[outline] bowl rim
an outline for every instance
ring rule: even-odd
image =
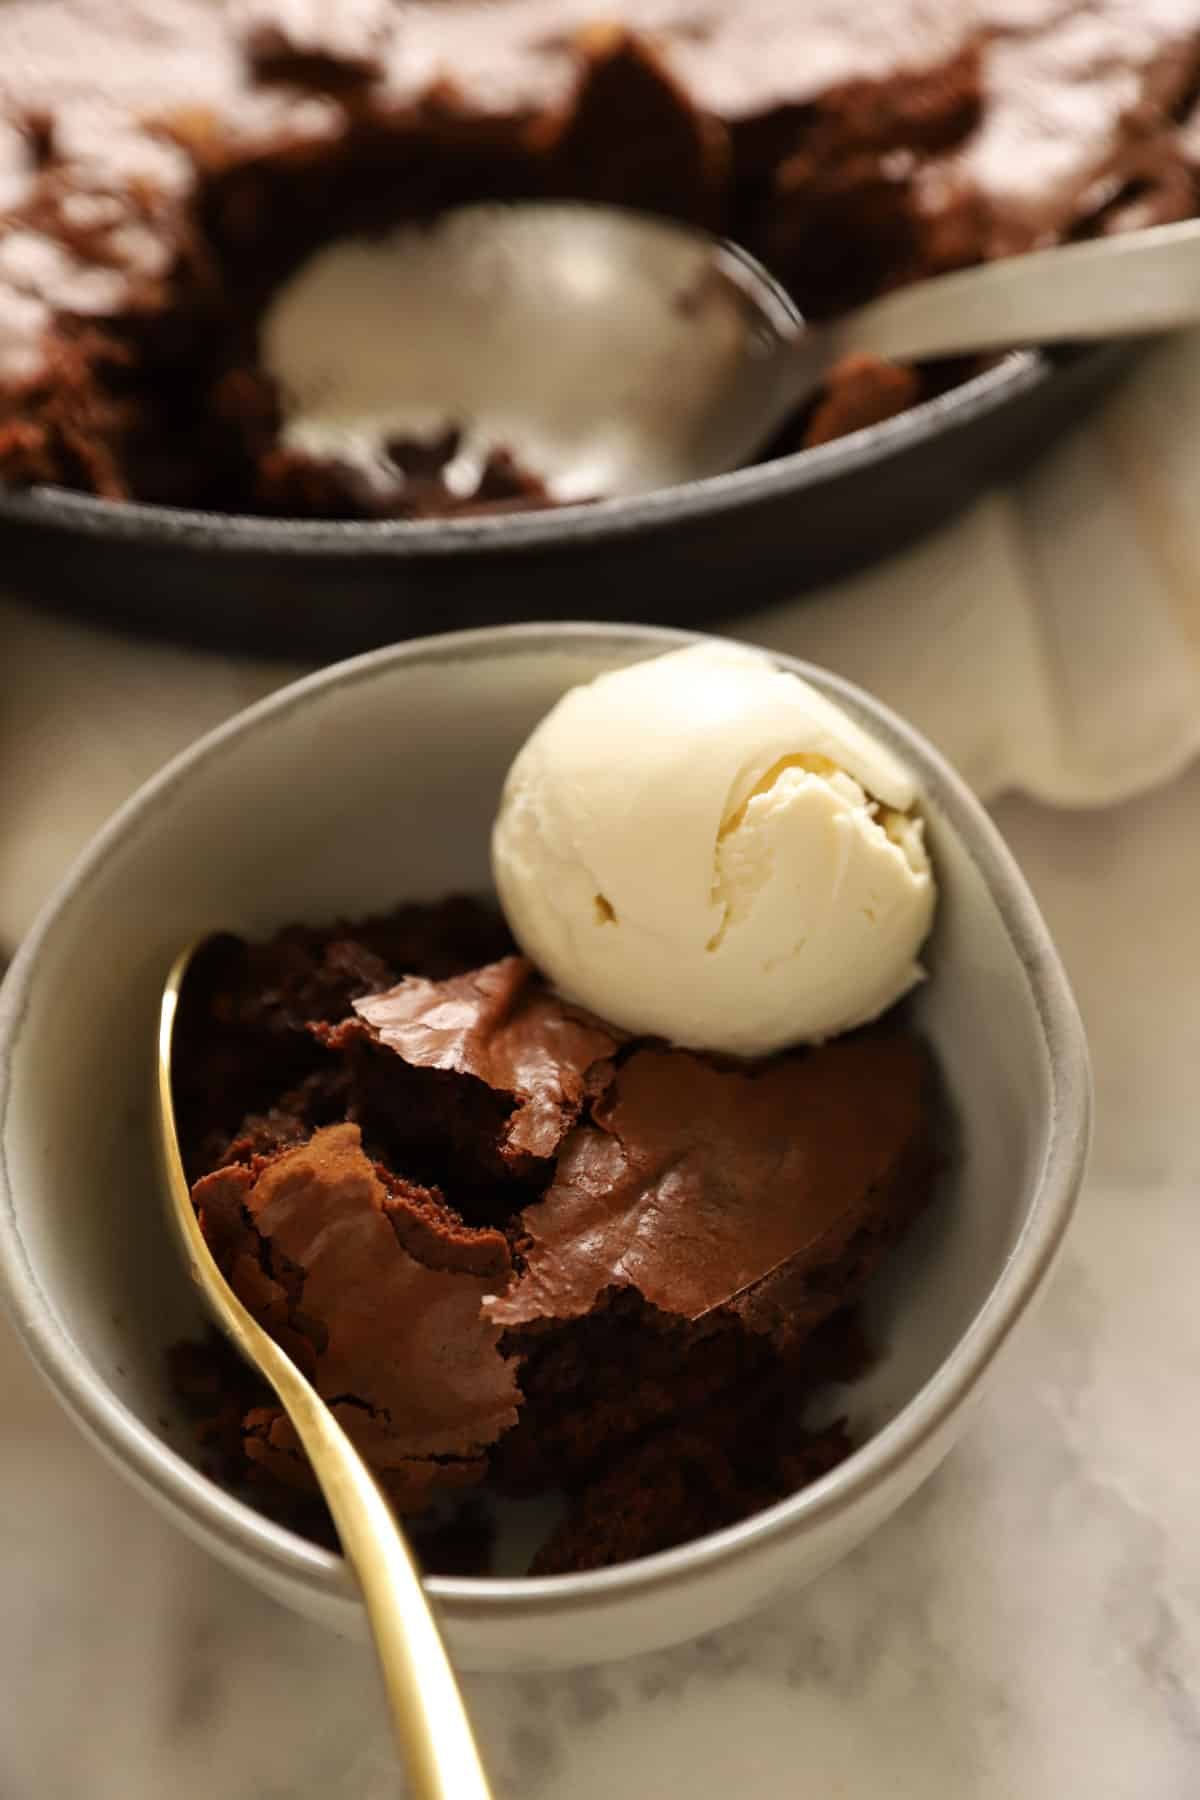
[[[1086,1162],[1091,1126],[1091,1078],[1084,1029],[1063,967],[1029,888],[998,831],[965,783],[917,731],[856,685],[798,658],[770,651],[775,664],[809,679],[890,741],[956,836],[993,898],[1027,982],[1046,1052],[1047,1133],[1042,1165],[1017,1237],[981,1307],[948,1356],[892,1420],[819,1481],[746,1520],[644,1559],[585,1574],[510,1578],[431,1577],[428,1586],[450,1624],[545,1617],[643,1596],[740,1561],[865,1500],[929,1442],[961,1407],[1049,1275],[1070,1220]],[[67,1411],[136,1486],[164,1500],[211,1547],[222,1546],[235,1564],[256,1561],[278,1582],[299,1583],[321,1602],[357,1599],[353,1577],[340,1557],[269,1521],[202,1474],[129,1410],[89,1363],[35,1274],[20,1233],[4,1147],[14,1059],[44,944],[61,919],[83,900],[92,877],[163,800],[201,766],[323,694],[377,679],[404,665],[500,659],[574,646],[599,652],[662,651],[712,639],[711,634],[656,627],[560,623],[488,627],[403,642],[348,659],[279,689],[195,741],[134,793],[90,842],[44,905],[0,987],[0,1294],[26,1350]]]
[[[986,369],[887,420],[833,440],[729,472],[665,487],[643,495],[516,513],[441,520],[300,520],[105,499],[48,484],[25,490],[0,487],[0,522],[73,530],[89,538],[193,548],[216,554],[261,554],[339,559],[374,554],[436,557],[545,550],[604,541],[706,517],[719,517],[786,493],[796,493],[898,455],[955,427],[964,427],[1053,379],[1058,363],[1039,350],[1013,350]]]

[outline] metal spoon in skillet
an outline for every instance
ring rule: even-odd
[[[184,1172],[177,1133],[172,1084],[172,1053],[176,1013],[188,968],[200,947],[197,943],[179,955],[166,980],[160,1008],[156,1095],[157,1141],[164,1198],[174,1230],[194,1280],[218,1325],[273,1389],[299,1437],[335,1523],[344,1552],[361,1585],[401,1753],[416,1800],[490,1800],[490,1790],[450,1662],[404,1534],[367,1467],[323,1400],[288,1356],[250,1315],[223,1277],[200,1230]]]
[[[529,203],[468,208],[378,241],[345,242],[320,253],[282,290],[263,323],[263,354],[285,393],[286,437],[312,452],[371,463],[388,441],[458,435],[446,478],[471,492],[488,450],[504,446],[542,477],[557,500],[630,495],[728,471],[752,460],[814,391],[833,362],[855,350],[905,360],[1158,332],[1200,320],[1200,221],[1190,221],[1015,257],[914,284],[827,325],[808,327],[767,272],[739,248],[674,223],[598,206]]]

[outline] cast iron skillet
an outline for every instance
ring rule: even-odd
[[[435,522],[295,522],[106,502],[55,488],[0,493],[0,578],[7,590],[118,628],[208,648],[329,660],[405,637],[475,625],[560,617],[693,625],[789,597],[877,559],[947,519],[990,482],[1017,468],[1081,415],[1117,375],[1131,352],[1116,345],[1074,354],[1013,353],[988,371],[880,426],[745,470],[638,498],[529,514]]]

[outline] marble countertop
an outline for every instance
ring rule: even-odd
[[[993,798],[1015,783],[1060,805],[996,797],[996,817],[1040,898],[1076,986],[1093,1046],[1098,1132],[1085,1196],[1048,1298],[1011,1350],[968,1436],[924,1489],[848,1561],[751,1621],[672,1652],[567,1676],[475,1677],[468,1685],[500,1800],[798,1797],[804,1800],[1193,1800],[1200,1791],[1200,1450],[1195,1426],[1200,1350],[1195,1268],[1200,1257],[1200,930],[1200,765],[1186,767],[1200,740],[1200,554],[1190,430],[1178,419],[1154,468],[1138,455],[1158,393],[1200,395],[1200,337],[1181,364],[1127,390],[1098,430],[1072,442],[1028,486],[988,501],[956,531],[833,601],[755,621],[755,636],[841,667],[915,714]],[[0,1797],[15,1800],[384,1800],[401,1792],[369,1656],[281,1610],[191,1546],[103,1463],[42,1389],[0,1318]],[[21,932],[69,857],[109,809],[172,750],[288,673],[118,644],[0,602],[0,954]],[[933,671],[895,653],[905,618],[933,648]],[[1137,463],[1138,481],[1098,508],[1094,481]]]

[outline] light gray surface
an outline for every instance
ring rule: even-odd
[[[1192,1419],[1200,1356],[1194,1292],[1195,1198],[1200,1168],[1194,1089],[1200,1034],[1194,1001],[1197,773],[1121,810],[1070,817],[1008,802],[999,820],[1030,876],[1070,965],[1092,1037],[1099,1091],[1099,1129],[1089,1189],[1046,1303],[1008,1362],[970,1435],[923,1491],[865,1546],[796,1601],[690,1647],[593,1674],[474,1680],[470,1688],[503,1795],[607,1800],[615,1788],[635,1800],[677,1792],[699,1800],[786,1795],[899,1800],[1189,1800],[1200,1788],[1200,1471]],[[7,1800],[275,1800],[381,1800],[397,1792],[367,1656],[274,1607],[187,1545],[101,1464],[51,1403],[7,1337],[0,1341],[0,1583],[7,1625],[0,1651],[0,1791]]]

